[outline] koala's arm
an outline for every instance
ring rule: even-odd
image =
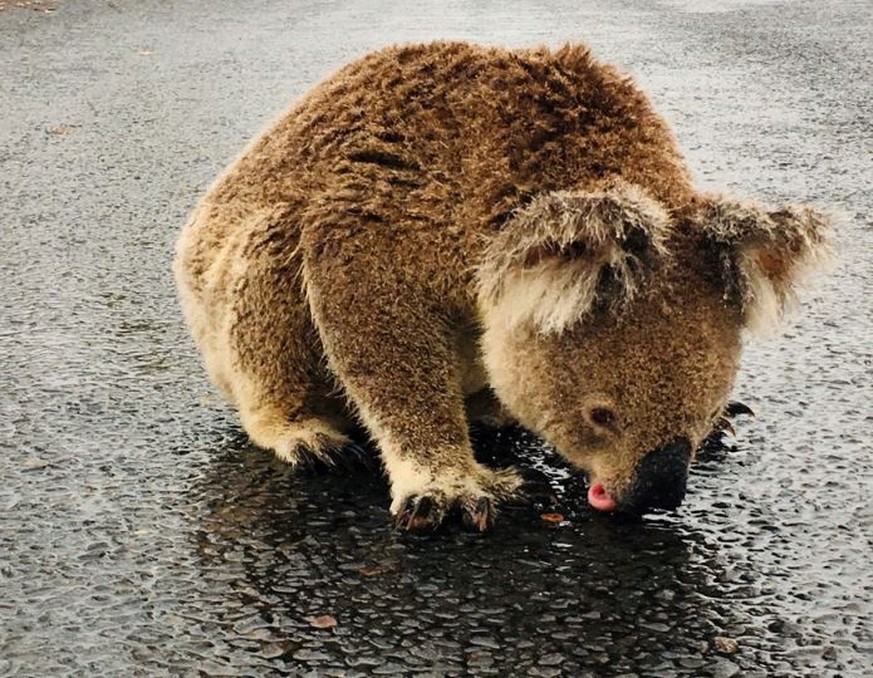
[[[330,366],[358,410],[361,419],[377,443],[392,487],[392,513],[400,528],[416,530],[435,529],[448,511],[458,511],[469,528],[486,529],[494,519],[496,501],[512,496],[522,483],[513,470],[495,472],[477,463],[473,457],[459,373],[460,365],[453,328],[440,313],[437,301],[411,276],[404,277],[403,270],[363,256],[341,257],[337,248],[331,248],[329,257],[314,250],[304,257],[304,278],[311,309]]]

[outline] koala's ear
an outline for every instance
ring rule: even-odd
[[[669,216],[663,207],[638,187],[624,182],[618,182],[595,192],[555,192],[541,195],[512,215],[501,232],[495,235],[487,247],[477,273],[480,306],[489,317],[489,322],[500,322],[511,328],[529,322],[541,333],[560,332],[589,312],[595,304],[613,308],[620,307],[632,298],[649,270],[667,253],[666,240],[671,226]]]
[[[756,333],[770,333],[778,326],[786,310],[794,301],[797,286],[803,282],[810,272],[831,262],[833,258],[833,220],[807,205],[786,205],[776,210],[748,201],[738,201],[723,197],[705,198],[700,223],[707,237],[707,249],[710,262],[722,277],[726,298],[736,300],[741,304],[747,328]]]

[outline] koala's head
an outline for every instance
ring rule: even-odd
[[[823,216],[805,206],[769,210],[761,206],[714,196],[702,198],[672,215],[638,187],[617,182],[595,193],[560,192],[542,195],[517,212],[489,244],[478,272],[479,300],[484,326],[483,353],[491,384],[500,399],[525,427],[540,435],[589,476],[589,502],[599,510],[641,513],[653,508],[675,509],[684,497],[688,467],[695,451],[723,414],[739,364],[743,329],[757,330],[777,324],[802,274],[829,252],[829,224]]]

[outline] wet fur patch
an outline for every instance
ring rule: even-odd
[[[479,302],[490,320],[511,329],[529,321],[542,333],[559,333],[582,318],[596,303],[615,308],[623,306],[635,296],[646,273],[657,259],[667,255],[666,241],[670,228],[670,219],[665,209],[637,186],[620,182],[597,192],[555,192],[542,195],[513,214],[504,229],[489,244],[477,272]]]

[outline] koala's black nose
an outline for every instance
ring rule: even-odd
[[[680,505],[685,496],[689,464],[691,455],[691,444],[686,438],[680,438],[661,447],[647,454],[639,464],[635,481],[621,503],[624,510],[633,513],[641,514],[653,509],[673,510]]]

